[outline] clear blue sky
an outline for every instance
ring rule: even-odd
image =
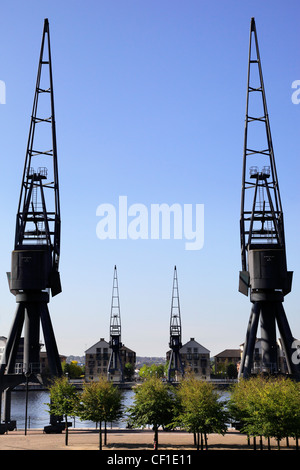
[[[299,20],[300,6],[298,1],[248,1],[154,0],[14,1],[2,3],[0,21],[0,79],[6,84],[6,104],[0,104],[1,139],[0,144],[0,206],[2,225],[0,236],[0,335],[8,335],[16,306],[15,299],[9,291],[6,278],[14,242],[15,222],[29,126],[44,17],[50,20],[62,218],[61,273],[63,292],[51,300],[49,308],[60,353],[81,355],[102,337],[109,339],[109,321],[114,264],[118,267],[123,343],[140,355],[164,355],[168,347],[173,267],[177,266],[184,343],[193,337],[214,355],[226,348],[237,348],[244,341],[250,310],[250,300],[238,292],[238,277],[241,267],[239,233],[240,198],[249,32],[251,16],[256,19],[273,141],[285,218],[288,266],[294,273],[293,289],[284,303],[294,336],[300,339],[299,174],[299,128],[300,106],[292,103],[292,82],[300,79],[299,54]],[[184,240],[98,240],[96,208],[105,202],[116,206],[121,195],[127,196],[129,205],[139,203],[149,207],[154,203],[205,204],[204,247],[198,251],[184,250]]]

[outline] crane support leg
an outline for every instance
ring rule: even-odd
[[[20,304],[17,307],[14,320],[9,334],[2,358],[0,369],[0,391],[1,393],[4,389],[3,377],[6,369],[8,373],[13,371],[11,369],[14,364],[21,334],[23,326],[24,318],[24,305]]]
[[[260,304],[256,301],[252,306],[250,317],[247,330],[242,359],[239,371],[239,377],[247,377],[251,374],[251,370],[253,361],[253,354],[254,350],[259,319],[260,309]]]
[[[43,303],[41,310],[41,320],[45,343],[48,357],[49,367],[53,376],[62,376],[62,368],[58,350],[53,329],[51,320],[48,308],[47,303]]]
[[[300,368],[295,341],[290,328],[282,303],[277,301],[266,301],[264,302],[254,302],[252,308],[247,331],[241,363],[239,371],[239,378],[246,378],[250,376],[253,366],[253,357],[259,320],[260,320],[261,336],[261,345],[262,353],[261,372],[265,371],[272,374],[277,373],[281,371],[278,359],[278,348],[276,334],[276,326],[277,324],[280,335],[287,365],[288,373],[293,376],[298,380],[300,379]]]
[[[267,368],[270,373],[274,373],[278,372],[277,344],[276,337],[276,323],[275,318],[276,302],[262,302],[261,307],[261,337],[262,359],[262,366]]]

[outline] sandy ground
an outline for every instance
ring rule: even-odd
[[[0,436],[0,450],[44,450],[48,451],[53,450],[79,450],[84,451],[99,450],[99,434],[97,430],[93,429],[76,429],[69,428],[69,434],[68,445],[65,445],[65,433],[59,434],[45,434],[42,429],[28,429],[26,436],[23,430],[17,430],[9,432]],[[132,430],[110,429],[107,435],[107,445],[103,445],[103,451],[112,451],[116,452],[125,450],[130,451],[153,451],[153,432],[149,430],[136,431]],[[208,450],[226,450],[230,451],[239,450],[253,450],[253,441],[252,439],[249,447],[246,436],[231,428],[224,436],[216,434],[212,434],[208,436]],[[158,449],[160,452],[169,450],[184,451],[195,451],[193,435],[185,432],[167,432],[161,431],[159,434],[159,444]],[[289,447],[286,446],[286,441],[281,441],[280,450],[296,450],[294,439],[289,439]],[[277,450],[277,444],[275,440],[271,440],[271,450]],[[264,438],[263,443],[263,449],[267,451],[267,442]],[[259,443],[259,439],[257,439],[257,450],[260,450]]]

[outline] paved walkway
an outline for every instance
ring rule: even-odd
[[[65,445],[65,433],[59,434],[46,434],[40,429],[33,429],[27,430],[27,435],[24,434],[24,430],[17,430],[9,432],[0,436],[0,450],[83,450],[99,450],[99,434],[97,430],[81,429],[71,429],[69,431],[68,446]],[[147,430],[138,431],[130,430],[117,429],[108,431],[107,440],[107,446],[103,445],[103,450],[111,451],[128,450],[153,450],[153,431]],[[208,437],[208,446],[209,450],[253,450],[253,441],[252,439],[250,447],[247,442],[247,437],[235,430],[229,430],[224,436],[216,434],[210,434]],[[159,451],[176,450],[180,451],[195,450],[193,435],[185,432],[167,432],[161,431],[159,434]],[[295,450],[295,440],[289,439],[289,448],[286,447],[286,440],[280,442],[280,450]],[[277,445],[276,440],[271,439],[271,450],[277,450]],[[267,442],[264,438],[263,443],[263,449],[267,451]],[[257,450],[259,450],[259,439],[257,439]]]

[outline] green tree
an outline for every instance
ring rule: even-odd
[[[242,380],[238,383],[234,385],[229,402],[229,409],[232,417],[241,423],[241,430],[251,437],[263,436],[268,438],[273,437],[278,440],[278,445],[284,437],[293,437],[298,438],[300,431],[300,389],[299,384],[285,377],[266,377],[258,376],[246,380]]]
[[[299,384],[289,379],[280,376],[279,378],[266,380],[260,394],[260,405],[258,409],[259,422],[261,423],[261,435],[268,437],[273,437],[277,439],[279,445],[281,440],[292,436],[295,437],[299,434],[300,428],[300,403]]]
[[[225,402],[220,401],[218,392],[214,389],[213,385],[207,382],[198,380],[192,375],[188,375],[180,384],[177,392],[179,399],[180,406],[178,408],[178,413],[175,420],[175,424],[179,425],[188,431],[193,433],[196,438],[197,450],[199,450],[200,445],[199,438],[201,435],[201,449],[203,449],[203,436],[207,447],[207,435],[211,433],[216,433],[225,434],[227,428],[226,424],[228,417],[225,407]]]
[[[232,418],[241,423],[241,431],[245,433],[250,437],[262,436],[264,432],[262,417],[262,397],[266,380],[261,376],[256,377],[252,377],[246,380],[240,380],[238,383],[234,385],[229,402],[229,408]]]
[[[122,415],[122,395],[119,389],[105,378],[101,377],[98,382],[84,383],[83,391],[80,398],[80,402],[77,413],[81,420],[88,420],[99,424],[99,450],[102,450],[102,422],[105,422],[105,430],[106,428],[106,423],[119,419]]]
[[[68,376],[69,379],[78,379],[84,375],[84,367],[78,365],[77,361],[72,361],[69,363],[63,362],[62,364],[63,374]]]
[[[137,427],[144,427],[148,425],[153,426],[154,434],[154,447],[158,449],[158,430],[160,426],[165,427],[169,427],[173,420],[174,416],[174,409],[176,402],[176,397],[173,390],[166,384],[156,377],[150,377],[134,389],[135,397],[134,395],[133,405],[127,409],[130,425]]]
[[[52,384],[49,388],[50,398],[50,403],[46,405],[48,405],[50,414],[65,418],[65,444],[68,445],[68,416],[75,416],[78,403],[78,393],[76,389],[73,385],[69,383],[67,377],[58,377],[60,378],[55,378]]]
[[[140,368],[139,375],[142,379],[148,379],[152,377],[162,378],[165,374],[165,369],[164,365],[160,364],[155,364],[147,365],[145,364]]]

